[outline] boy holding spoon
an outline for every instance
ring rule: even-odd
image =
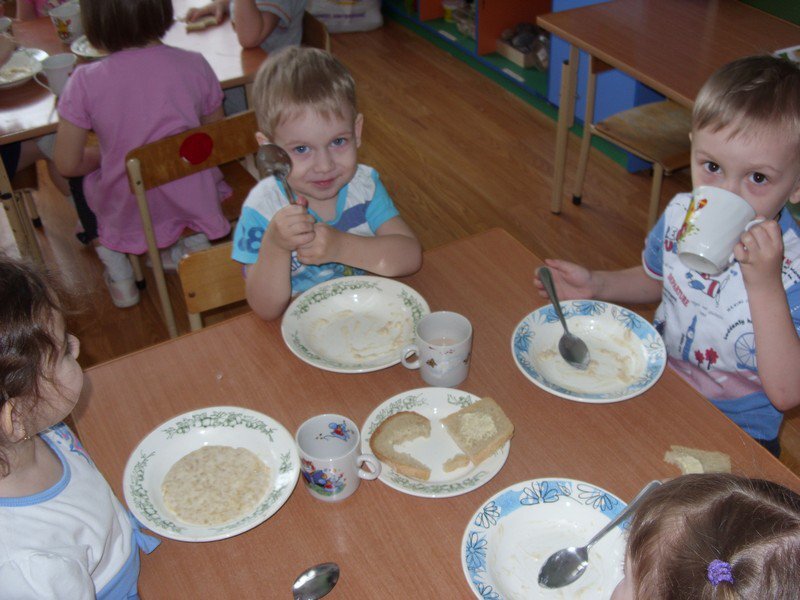
[[[362,274],[366,271],[388,277],[408,275],[418,270],[421,264],[421,246],[412,230],[400,216],[374,169],[357,163],[357,150],[360,145],[364,118],[357,110],[354,82],[349,72],[329,53],[313,48],[291,47],[269,56],[257,75],[253,89],[254,105],[260,131],[255,134],[259,144],[273,143],[284,149],[291,157],[292,167],[287,179],[298,198],[295,204],[291,204],[283,187],[273,176],[263,180],[249,193],[234,235],[232,258],[246,265],[246,294],[249,305],[262,319],[269,320],[280,317],[293,296],[319,283],[341,276]]]

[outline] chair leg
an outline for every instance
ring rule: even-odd
[[[132,254],[127,254],[132,267],[137,288],[141,290],[145,289],[146,285],[146,281],[143,272],[140,259],[138,255]]]
[[[177,328],[174,314],[169,297],[165,276],[158,249],[152,247],[148,249],[148,254],[150,258],[155,279],[159,298],[162,308],[163,315],[169,334],[171,338],[177,337]]]
[[[582,196],[582,190],[586,172],[589,156],[592,133],[592,124],[594,120],[594,111],[596,91],[596,75],[590,68],[587,84],[586,105],[583,129],[583,135],[579,152],[579,160],[575,184],[572,201],[574,205],[580,205]]]
[[[35,203],[33,195],[30,189],[25,189],[20,191],[24,198],[25,208],[32,223],[35,228],[42,228],[42,222]]]
[[[659,213],[659,207],[664,171],[663,167],[657,163],[653,163],[653,181],[651,189],[651,195],[648,213],[647,230],[649,232],[655,224]]]
[[[188,315],[190,326],[191,331],[196,331],[202,329],[203,325],[202,318],[199,313],[187,313]]]

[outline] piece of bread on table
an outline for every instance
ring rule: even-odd
[[[419,438],[429,438],[431,433],[431,423],[429,419],[417,413],[409,411],[401,411],[385,419],[377,428],[371,437],[369,443],[373,453],[379,460],[389,465],[398,473],[415,479],[427,481],[430,476],[430,468],[407,453],[395,451],[395,446],[404,442]]]
[[[186,23],[186,31],[189,32],[196,31],[200,31],[212,26],[217,25],[216,17],[212,15],[207,15],[209,16],[202,17],[194,21]]]
[[[707,451],[674,445],[672,445],[670,450],[665,453],[664,458],[665,461],[676,466],[681,470],[682,474],[697,473],[711,473],[716,472],[731,473],[731,464],[730,457],[722,452],[712,451]]]
[[[442,423],[462,452],[467,455],[474,465],[478,465],[492,455],[512,437],[515,428],[500,406],[491,398],[486,397],[442,419]]]

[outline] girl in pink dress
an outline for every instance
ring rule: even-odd
[[[16,16],[17,20],[27,20],[49,15],[49,10],[67,2],[71,0],[18,0]]]
[[[145,144],[222,118],[223,95],[219,81],[202,55],[164,45],[159,41],[173,23],[172,0],[82,0],[81,7],[84,29],[91,45],[111,53],[106,58],[75,68],[58,102],[59,122],[55,151],[56,164],[62,174],[69,176],[85,175],[84,187],[88,205],[97,216],[99,245],[95,248],[105,267],[105,278],[115,305],[122,307],[134,305],[140,299],[126,253],[143,254],[147,249],[143,227],[134,195],[129,189],[124,158],[130,150]],[[176,244],[186,227],[205,234],[190,247],[227,235],[231,226],[221,213],[220,202],[230,191],[218,169],[210,169],[150,191],[148,197],[157,244],[162,249]],[[99,144],[86,147],[88,131],[96,133]]]

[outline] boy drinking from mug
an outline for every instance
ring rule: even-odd
[[[684,265],[677,255],[677,240],[691,203],[691,193],[677,194],[645,241],[642,266],[616,271],[595,271],[560,260],[547,260],[561,298],[590,298],[625,303],[661,302],[655,316],[655,325],[665,340],[670,366],[737,424],[776,456],[780,453],[778,434],[783,412],[800,404],[800,339],[797,332],[800,327],[800,229],[784,205],[800,201],[800,69],[789,61],[769,56],[751,56],[734,61],[713,74],[698,93],[693,112],[691,170],[693,187],[714,186],[742,197],[763,221],[744,232],[733,250],[736,262],[717,276],[704,275]],[[541,282],[536,281],[541,296],[545,295]]]

